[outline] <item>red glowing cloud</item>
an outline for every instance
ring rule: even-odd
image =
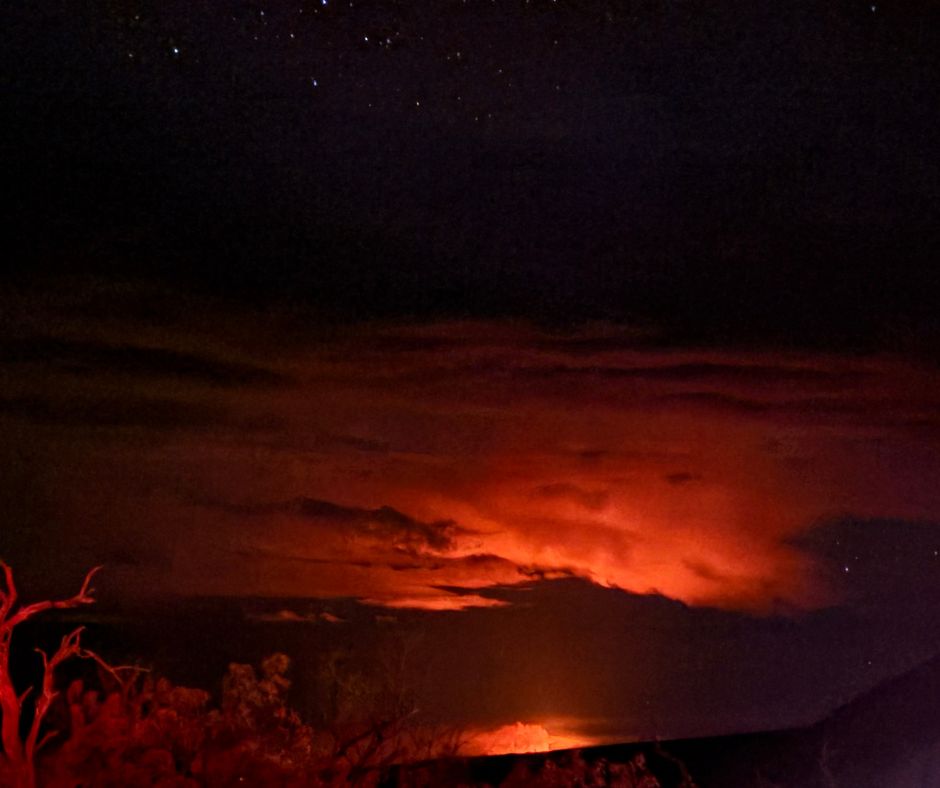
[[[218,361],[231,351],[206,339],[204,325],[168,340],[165,335],[86,337],[56,346],[108,362],[109,354],[88,348],[138,343],[158,370],[137,369],[130,383],[108,367],[70,379],[70,403],[6,394],[6,419],[53,455],[87,447],[57,491],[60,510],[88,534],[88,550],[113,565],[129,586],[200,593],[354,597],[376,605],[447,610],[500,605],[485,589],[571,575],[634,592],[658,592],[690,604],[757,610],[817,607],[833,598],[810,557],[792,544],[795,537],[834,513],[928,519],[940,513],[940,490],[930,481],[940,475],[940,391],[936,372],[891,359],[641,348],[634,335],[604,326],[576,334],[554,335],[516,324],[480,323],[405,327],[369,326],[325,338],[300,335],[285,349],[256,326],[237,360]],[[196,347],[213,348],[211,374],[194,375]],[[72,428],[67,448],[43,423]],[[62,364],[42,374],[67,378],[70,369]],[[166,366],[178,363],[182,371],[167,382]]]

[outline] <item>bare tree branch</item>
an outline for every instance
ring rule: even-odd
[[[80,637],[84,628],[80,627],[63,637],[59,647],[50,658],[42,649],[35,649],[41,655],[43,663],[43,673],[41,693],[35,702],[33,718],[26,738],[25,753],[28,761],[32,763],[38,748],[38,737],[42,723],[53,701],[58,694],[55,688],[55,671],[59,664],[70,658],[79,656],[81,652]]]
[[[56,734],[52,730],[40,738],[42,725],[52,703],[58,694],[55,688],[55,673],[58,666],[68,659],[86,655],[80,641],[82,628],[76,629],[62,638],[60,645],[51,656],[40,649],[36,649],[42,659],[42,680],[37,694],[33,686],[17,694],[10,672],[10,645],[13,632],[16,626],[39,613],[52,609],[69,609],[95,602],[91,581],[102,567],[95,567],[87,573],[77,594],[67,599],[43,601],[20,607],[17,611],[18,595],[11,566],[0,560],[4,588],[0,588],[0,744],[0,757],[12,770],[16,785],[25,788],[34,788],[36,781],[36,753]],[[25,702],[33,695],[33,715],[24,741],[21,735]]]
[[[107,673],[113,678],[120,689],[122,696],[126,697],[128,691],[133,682],[140,674],[150,672],[149,669],[133,665],[124,665],[114,666],[109,664],[99,655],[95,652],[89,649],[81,648],[77,654],[79,658],[91,660],[98,664],[99,668]],[[120,675],[119,671],[124,671],[131,672],[133,675],[126,679]]]
[[[36,752],[38,752],[52,739],[56,737],[60,732],[54,730],[46,733],[36,746]]]
[[[68,609],[94,603],[93,590],[90,585],[92,579],[102,567],[98,565],[89,571],[86,576],[79,592],[73,597],[63,600],[46,600],[22,607],[5,621],[0,622],[0,630],[10,630],[18,624],[42,612],[52,609]]]
[[[4,621],[16,602],[17,596],[16,589],[13,577],[12,568],[0,559],[0,567],[3,570],[6,590],[0,590],[0,622]]]

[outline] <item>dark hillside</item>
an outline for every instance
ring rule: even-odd
[[[686,772],[699,788],[830,788],[834,786],[858,788],[937,788],[940,784],[940,655],[852,700],[812,727],[792,730],[651,743],[647,742],[605,746],[540,755],[507,756],[455,759],[405,767],[393,774],[392,784],[415,786],[452,784],[491,785],[520,785],[520,774],[558,786],[573,778],[576,784],[655,785],[642,779],[655,779],[661,787],[681,786]],[[618,782],[617,764],[629,769],[634,782]]]

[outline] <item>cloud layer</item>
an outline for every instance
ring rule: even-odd
[[[17,477],[28,488],[22,510],[41,499],[62,532],[79,533],[77,550],[96,562],[118,554],[121,585],[162,592],[352,597],[383,606],[447,609],[504,604],[483,590],[568,575],[635,592],[657,592],[689,604],[765,611],[816,608],[839,598],[840,588],[802,536],[835,514],[929,520],[940,514],[940,390],[936,370],[894,358],[660,348],[647,336],[605,324],[554,334],[524,324],[491,322],[310,328],[287,316],[233,315],[218,307],[188,312],[168,329],[121,315],[107,321],[73,304],[68,330],[50,331],[49,311],[63,310],[63,294],[27,319],[21,304],[16,336],[3,343],[0,415],[8,436],[6,494],[12,499]],[[32,550],[23,534],[5,550]]]

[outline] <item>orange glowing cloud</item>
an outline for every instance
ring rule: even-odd
[[[82,460],[57,492],[61,510],[87,532],[98,560],[121,554],[114,571],[131,586],[196,593],[353,597],[378,606],[451,610],[502,605],[487,589],[570,575],[637,593],[657,592],[690,604],[753,610],[813,608],[834,599],[811,557],[794,546],[794,538],[835,513],[927,519],[940,513],[940,388],[937,371],[890,358],[647,348],[631,333],[603,325],[560,336],[520,324],[476,323],[412,327],[371,325],[329,336],[297,336],[287,348],[255,326],[237,362],[218,362],[228,351],[219,343],[211,373],[155,383],[151,376],[115,386],[108,370],[70,380],[71,409],[57,402],[32,405],[21,391],[11,427],[63,456],[82,445]],[[197,346],[213,348],[200,325],[198,338],[135,335],[164,368],[176,358],[191,373]],[[93,430],[65,445],[52,433],[38,433],[44,418],[80,431],[88,421]],[[90,343],[129,344],[114,328],[108,337],[84,337],[76,347],[87,356]],[[66,364],[47,375],[69,375]],[[102,397],[119,410],[107,414]]]

